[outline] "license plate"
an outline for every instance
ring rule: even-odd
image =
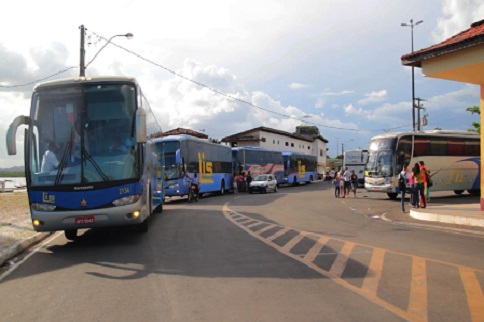
[[[91,224],[95,222],[94,216],[91,215],[91,216],[76,217],[75,220],[76,224],[82,225],[85,224]]]

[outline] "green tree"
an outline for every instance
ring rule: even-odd
[[[470,107],[468,107],[467,106],[466,111],[473,113],[471,114],[476,114],[480,115],[480,107],[478,106],[474,106]],[[480,133],[480,128],[481,126],[480,121],[478,122],[472,122],[472,126],[475,127],[468,130],[470,131],[473,131],[479,133]]]

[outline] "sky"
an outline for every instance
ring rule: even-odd
[[[5,145],[5,132],[16,115],[28,115],[30,98],[34,85],[42,81],[79,76],[80,26],[86,27],[86,76],[120,75],[136,77],[163,131],[181,127],[203,132],[212,138],[218,139],[253,128],[263,126],[291,132],[299,125],[317,125],[322,136],[328,141],[328,156],[335,157],[343,149],[366,148],[372,136],[386,132],[412,130],[412,115],[411,68],[401,65],[401,56],[412,51],[411,29],[400,24],[424,20],[413,29],[413,47],[417,50],[436,44],[470,27],[470,23],[484,19],[484,3],[480,0],[261,0],[153,1],[149,0],[83,1],[82,6],[54,0],[38,1],[17,0],[5,3],[0,28],[0,168],[23,165],[23,134],[18,130],[17,156],[8,156]],[[422,99],[429,124],[422,129],[468,130],[479,117],[466,111],[467,107],[479,105],[479,86],[423,77],[420,68],[415,68],[415,96]],[[134,38],[116,37],[106,46],[106,39],[129,32],[133,34]]]

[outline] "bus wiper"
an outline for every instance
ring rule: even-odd
[[[70,150],[70,142],[68,142],[64,150],[61,160],[58,165],[58,169],[55,180],[55,185],[61,184],[60,183],[63,178],[63,171],[67,164]]]
[[[84,159],[89,161],[93,166],[98,173],[102,178],[105,181],[109,181],[109,179],[105,173],[102,170],[97,163],[87,151],[84,146],[81,149],[81,155],[84,156]]]

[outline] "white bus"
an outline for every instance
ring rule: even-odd
[[[368,160],[368,150],[355,149],[351,150],[344,151],[343,168],[348,167],[349,172],[353,170],[358,177],[359,184],[363,185],[364,183],[365,170],[366,164]]]
[[[431,130],[433,131],[389,133],[378,135],[372,138],[369,145],[369,158],[365,172],[365,187],[368,191],[385,192],[392,199],[396,198],[399,192],[397,177],[402,168],[403,164],[407,164],[410,168],[417,162],[423,160],[429,170],[433,182],[432,191],[454,191],[457,195],[466,190],[472,194],[480,194],[480,135],[474,132],[466,131],[455,131]]]

